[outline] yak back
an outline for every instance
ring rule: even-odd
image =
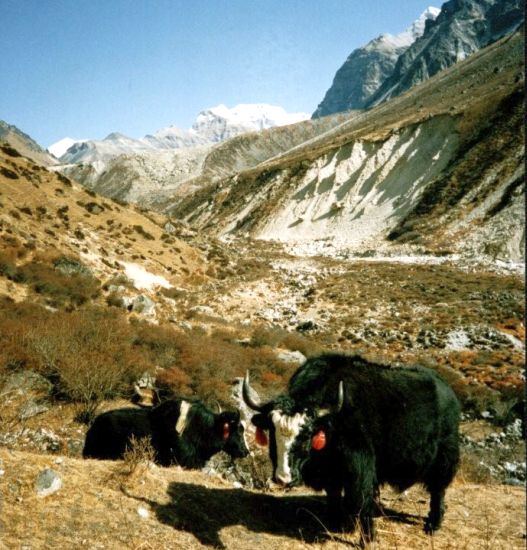
[[[403,488],[412,484],[419,475],[419,468],[426,468],[434,459],[441,444],[457,444],[460,405],[452,389],[432,370],[421,366],[403,367],[393,367],[370,362],[359,356],[336,354],[326,354],[309,360],[295,372],[289,383],[289,394],[295,401],[297,407],[319,409],[333,406],[337,399],[339,382],[343,380],[345,397],[343,409],[332,418],[333,429],[337,431],[341,446],[356,446],[360,443],[373,451],[376,456],[379,482],[388,481]]]
[[[152,436],[148,410],[133,408],[123,408],[108,411],[97,416],[87,433],[83,453],[84,458],[113,459],[122,458],[133,436],[138,439]]]

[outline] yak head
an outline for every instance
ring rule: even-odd
[[[165,401],[150,411],[150,419],[156,431],[161,434],[168,441],[170,446],[178,447],[177,440],[183,441],[188,446],[194,448],[197,454],[211,455],[222,450],[234,458],[242,458],[249,454],[244,435],[244,426],[241,420],[239,411],[221,411],[221,407],[216,414],[198,400],[173,399]]]
[[[244,380],[242,393],[244,401],[248,407],[257,412],[251,420],[256,427],[256,441],[262,445],[269,445],[269,453],[273,468],[273,481],[285,486],[292,486],[300,483],[302,476],[301,468],[303,455],[308,455],[309,449],[303,454],[305,436],[320,417],[326,416],[331,413],[340,411],[343,403],[343,384],[340,382],[335,406],[330,409],[320,409],[312,406],[302,407],[287,395],[280,396],[266,403],[262,404],[257,392],[249,385],[249,373],[247,372]],[[320,434],[314,443],[322,449],[324,436]]]
[[[238,410],[234,412],[227,411],[218,413],[214,415],[214,431],[217,437],[219,436],[223,442],[223,450],[233,458],[244,458],[250,453],[245,440],[245,428],[244,423],[240,418],[240,413]]]

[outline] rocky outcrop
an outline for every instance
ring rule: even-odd
[[[337,72],[332,85],[327,92],[323,100],[313,114],[313,118],[317,118],[340,112],[365,108],[370,98],[392,72],[398,59],[424,31],[426,22],[435,19],[440,12],[438,8],[429,7],[408,29],[396,36],[385,34],[379,36],[364,46],[353,51]]]
[[[368,107],[399,95],[410,88],[469,56],[480,49],[517,29],[523,21],[523,10],[521,0],[450,0],[442,6],[441,12],[436,19],[428,22],[423,33],[399,58],[391,74],[367,102]]]

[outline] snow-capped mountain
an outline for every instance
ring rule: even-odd
[[[222,104],[216,107],[200,112],[192,128],[196,133],[211,142],[219,142],[249,131],[257,131],[277,126],[292,124],[310,118],[307,113],[288,113],[281,107],[264,104],[240,104],[231,109]]]
[[[48,147],[47,150],[51,154],[58,159],[65,154],[68,149],[77,143],[81,143],[87,140],[83,139],[75,139],[68,137],[66,137]]]
[[[337,72],[332,85],[314,113],[312,118],[316,118],[338,112],[364,108],[371,97],[393,70],[398,59],[423,33],[427,20],[434,20],[440,12],[440,8],[428,7],[405,31],[397,35],[383,34],[374,39],[364,46],[353,51]]]
[[[382,35],[368,43],[365,47],[354,50],[336,74],[332,85],[314,113],[313,118],[348,110],[369,108],[401,93],[461,60],[518,28],[524,19],[523,4],[520,0],[449,0],[443,4],[441,10],[430,7],[404,32],[396,36]]]
[[[141,139],[135,139],[116,132],[109,135],[102,140],[87,140],[74,142],[59,156],[62,164],[95,163],[99,169],[103,169],[103,163],[114,157],[124,154],[132,154],[176,149],[216,143],[244,133],[298,122],[309,118],[308,113],[288,113],[281,107],[264,104],[240,104],[230,109],[223,104],[200,112],[192,128],[185,130],[171,125]],[[67,143],[68,137],[48,147],[48,151],[60,153]]]
[[[399,95],[413,86],[429,78],[438,72],[445,69],[518,28],[524,19],[523,4],[520,0],[449,0],[443,4],[441,11],[437,18],[425,26],[424,33],[408,48],[399,57],[392,72],[367,102],[368,108],[390,98]]]

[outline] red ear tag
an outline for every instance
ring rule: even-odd
[[[264,430],[258,427],[257,426],[255,436],[257,444],[261,446],[267,446],[268,442],[267,436],[264,431]]]
[[[228,423],[225,423],[223,427],[223,439],[226,440],[229,438],[230,434],[230,428]]]
[[[321,430],[315,434],[312,439],[311,445],[313,449],[318,451],[323,449],[326,445],[326,435],[324,431]]]

